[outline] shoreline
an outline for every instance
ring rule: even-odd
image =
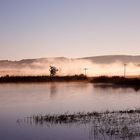
[[[81,75],[65,76],[44,76],[46,75],[38,76],[4,76],[0,77],[0,84],[9,83],[37,83],[54,82],[83,82],[97,84],[95,85],[101,86],[103,85],[107,87],[107,86],[124,87],[130,87],[138,89],[140,88],[140,79],[139,77],[135,78],[131,78],[116,76],[108,77],[110,76],[104,76],[92,77],[88,77],[82,74]]]
[[[37,83],[52,82],[88,82],[88,77],[87,77],[83,75],[75,75],[73,76],[6,76],[0,77],[0,84],[3,83]]]

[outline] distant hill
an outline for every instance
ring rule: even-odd
[[[82,58],[82,59],[87,60],[91,60],[92,62],[99,63],[105,63],[105,64],[118,62],[125,63],[140,63],[140,55],[136,56],[126,55],[104,55],[106,56],[101,56],[87,57]]]
[[[101,64],[106,64],[118,62],[123,63],[131,63],[140,64],[140,56],[123,55],[106,55],[104,56],[96,56],[90,57],[76,58],[72,59],[64,57],[45,58],[28,59],[24,59],[17,61],[1,60],[0,61],[0,67],[28,67],[32,66],[31,67],[35,66],[39,67],[39,63],[44,64],[48,63],[51,64],[59,62],[69,62],[71,59],[71,61],[82,60],[89,60],[94,63]]]
[[[29,59],[23,59],[18,61],[4,60],[0,60],[0,67],[4,67],[2,68],[6,67],[4,68],[11,67],[9,68],[17,67],[15,68],[20,67],[20,68],[24,67],[34,67],[32,66],[37,67],[35,66],[39,67],[39,64],[44,64],[49,63],[49,64],[53,63],[52,64],[57,61],[58,62],[62,61],[66,61],[70,59],[62,57],[57,57],[55,58],[43,58]]]

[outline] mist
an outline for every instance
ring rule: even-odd
[[[112,63],[101,63],[97,63],[90,60],[79,59],[75,59],[57,58],[52,58],[44,59],[46,58],[42,59],[34,59],[31,61],[32,60],[13,61],[4,61],[0,62],[0,76],[6,76],[4,75],[15,76],[27,76],[32,75],[30,76],[43,75],[50,75],[49,68],[50,66],[54,66],[58,68],[58,70],[57,75],[59,76],[76,75],[85,74],[85,68],[87,69],[86,71],[86,75],[89,76],[99,76],[103,75],[112,76],[123,76],[124,74],[124,63],[120,61],[115,61]],[[140,73],[140,68],[138,64],[131,63],[127,63],[126,68],[126,76],[133,76],[137,75],[137,77]]]

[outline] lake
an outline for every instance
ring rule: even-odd
[[[92,128],[91,124],[75,124],[67,125],[63,124],[53,125],[49,125],[49,126],[45,124],[39,125],[26,121],[25,118],[29,116],[40,114],[59,114],[67,112],[73,113],[74,112],[84,112],[99,111],[97,112],[109,111],[116,110],[114,111],[129,109],[140,108],[140,91],[136,89],[130,88],[125,88],[109,86],[100,85],[96,85],[91,83],[81,82],[59,82],[54,83],[47,83],[13,84],[0,84],[0,140],[61,140],[92,140],[96,138],[93,135]],[[99,137],[95,139],[103,139]],[[20,122],[17,120],[21,120]]]

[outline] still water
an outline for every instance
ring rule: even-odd
[[[140,91],[132,88],[124,88],[108,86],[103,86],[95,85],[90,83],[72,82],[65,83],[50,83],[18,84],[1,84],[0,87],[0,140],[87,140],[94,139],[91,133],[91,127],[89,123],[89,125],[83,124],[79,125],[75,124],[69,126],[67,125],[54,125],[50,126],[44,125],[38,125],[25,122],[20,123],[16,120],[23,119],[28,116],[40,114],[44,115],[49,113],[52,114],[70,112],[70,113],[77,112],[99,111],[114,110],[122,110],[127,109],[140,108]]]

